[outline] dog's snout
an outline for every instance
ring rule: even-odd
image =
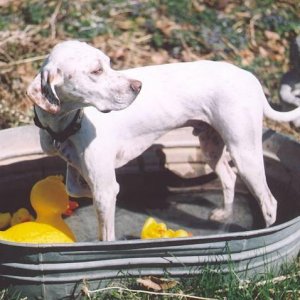
[[[130,86],[133,91],[137,93],[140,92],[142,86],[142,82],[137,80],[131,80],[130,82]]]

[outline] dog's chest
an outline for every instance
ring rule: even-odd
[[[116,155],[115,165],[115,169],[121,167],[130,161],[134,159],[144,152],[144,151],[152,145],[154,141],[162,135],[161,133],[154,133],[148,134],[146,135],[138,136],[134,138],[131,138],[125,141],[122,141],[119,145]]]

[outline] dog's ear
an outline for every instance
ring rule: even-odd
[[[60,101],[55,90],[55,86],[61,85],[63,82],[63,75],[61,70],[49,62],[48,64],[44,66],[39,74],[35,77],[33,81],[29,86],[27,90],[27,94],[33,102],[44,110],[53,114],[54,114],[60,111]]]

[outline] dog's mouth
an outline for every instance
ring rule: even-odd
[[[112,111],[110,110],[103,110],[100,112],[105,113],[110,113]]]

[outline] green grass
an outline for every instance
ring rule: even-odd
[[[172,288],[160,291],[156,291],[144,288],[136,282],[136,278],[130,277],[110,282],[106,287],[96,290],[89,289],[89,282],[83,284],[82,294],[78,296],[83,300],[116,300],[120,299],[129,300],[166,300],[171,299],[175,300],[206,299],[251,300],[255,299],[264,300],[300,300],[300,267],[299,261],[288,265],[284,265],[278,275],[268,271],[254,275],[250,280],[243,279],[231,269],[229,264],[229,274],[223,275],[217,266],[213,267],[209,266],[201,270],[201,274],[190,276],[176,280],[176,284]],[[24,300],[28,298],[21,297],[16,293],[12,293],[5,289],[0,291],[0,300]],[[165,279],[175,282],[166,273]],[[77,294],[74,298],[78,299]]]
[[[213,299],[241,299],[248,300],[258,299],[262,300],[279,299],[299,300],[300,296],[300,269],[298,264],[295,263],[288,266],[284,266],[279,274],[276,276],[270,272],[255,275],[251,281],[240,279],[238,275],[232,270],[225,276],[216,268],[208,267],[204,269],[200,275],[196,275],[179,280],[176,286],[168,290],[157,292],[145,289],[144,292],[142,287],[137,284],[135,279],[131,278],[116,282],[112,282],[108,287],[97,291],[91,291],[83,297],[83,299],[104,300],[126,299],[154,300],[159,299],[163,300],[168,299],[198,299],[202,298]]]

